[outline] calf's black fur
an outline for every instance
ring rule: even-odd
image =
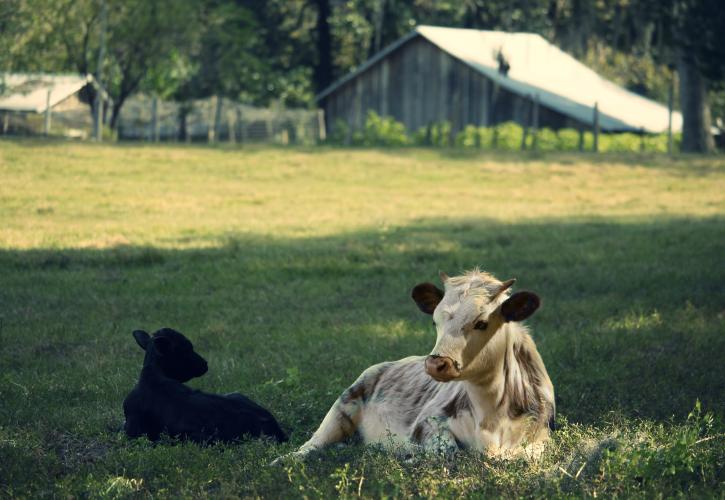
[[[157,440],[162,432],[172,436],[197,442],[230,441],[239,439],[246,435],[257,437],[264,434],[280,442],[286,441],[287,437],[271,413],[248,398],[240,394],[216,395],[188,388],[182,383],[206,373],[208,369],[207,362],[194,351],[192,343],[182,334],[170,328],[164,328],[151,335],[142,330],[133,331],[133,335],[139,345],[146,353],[139,381],[124,401],[125,431],[128,436],[133,438],[145,435],[152,441]]]

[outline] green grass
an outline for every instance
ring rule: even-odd
[[[26,140],[0,143],[0,496],[260,496],[267,497],[392,496],[723,496],[725,477],[725,159],[696,157],[487,154],[449,150],[239,149],[169,146],[107,146]],[[265,464],[305,441],[339,393],[369,364],[429,352],[435,340],[430,324],[408,297],[417,282],[435,279],[438,269],[453,274],[477,265],[542,295],[544,307],[528,322],[556,389],[560,427],[540,463],[502,462],[463,452],[450,462],[429,458],[406,464],[387,452],[355,443],[324,452],[306,463],[273,469]],[[289,445],[257,441],[204,447],[186,443],[128,441],[119,429],[123,421],[121,402],[137,378],[143,356],[131,336],[132,329],[171,326],[187,334],[210,363],[210,373],[190,385],[212,391],[241,391],[273,410],[292,437]]]

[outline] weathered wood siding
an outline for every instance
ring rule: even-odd
[[[531,125],[532,107],[531,99],[514,94],[501,88],[472,68],[453,57],[422,37],[415,37],[364,71],[336,89],[322,100],[321,104],[325,111],[327,128],[331,130],[340,119],[354,130],[362,129],[368,109],[384,116],[391,116],[405,125],[409,132],[413,132],[432,123],[450,121],[454,134],[469,124],[487,126],[512,120],[523,125]],[[539,126],[557,129],[564,127],[577,128],[581,125],[553,110],[539,106]]]

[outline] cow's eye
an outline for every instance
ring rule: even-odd
[[[486,330],[488,326],[488,322],[482,320],[478,320],[474,325],[474,328],[478,330]]]

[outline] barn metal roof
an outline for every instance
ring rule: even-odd
[[[331,85],[315,98],[320,100],[376,63],[411,39],[420,36],[479,72],[505,89],[522,96],[537,97],[542,105],[583,123],[593,123],[593,106],[598,103],[600,128],[607,131],[641,131],[656,133],[666,131],[668,124],[668,110],[666,106],[631,92],[604,78],[539,35],[530,33],[514,33],[428,26],[418,26],[414,30],[381,51],[352,72]],[[507,76],[499,72],[496,56],[500,50],[510,66]],[[674,111],[672,119],[673,131],[680,131],[682,127],[682,115]]]
[[[29,112],[41,113],[45,111],[48,104],[52,108],[77,92],[90,83],[96,85],[92,75],[63,74],[0,73],[0,110],[8,111]]]

